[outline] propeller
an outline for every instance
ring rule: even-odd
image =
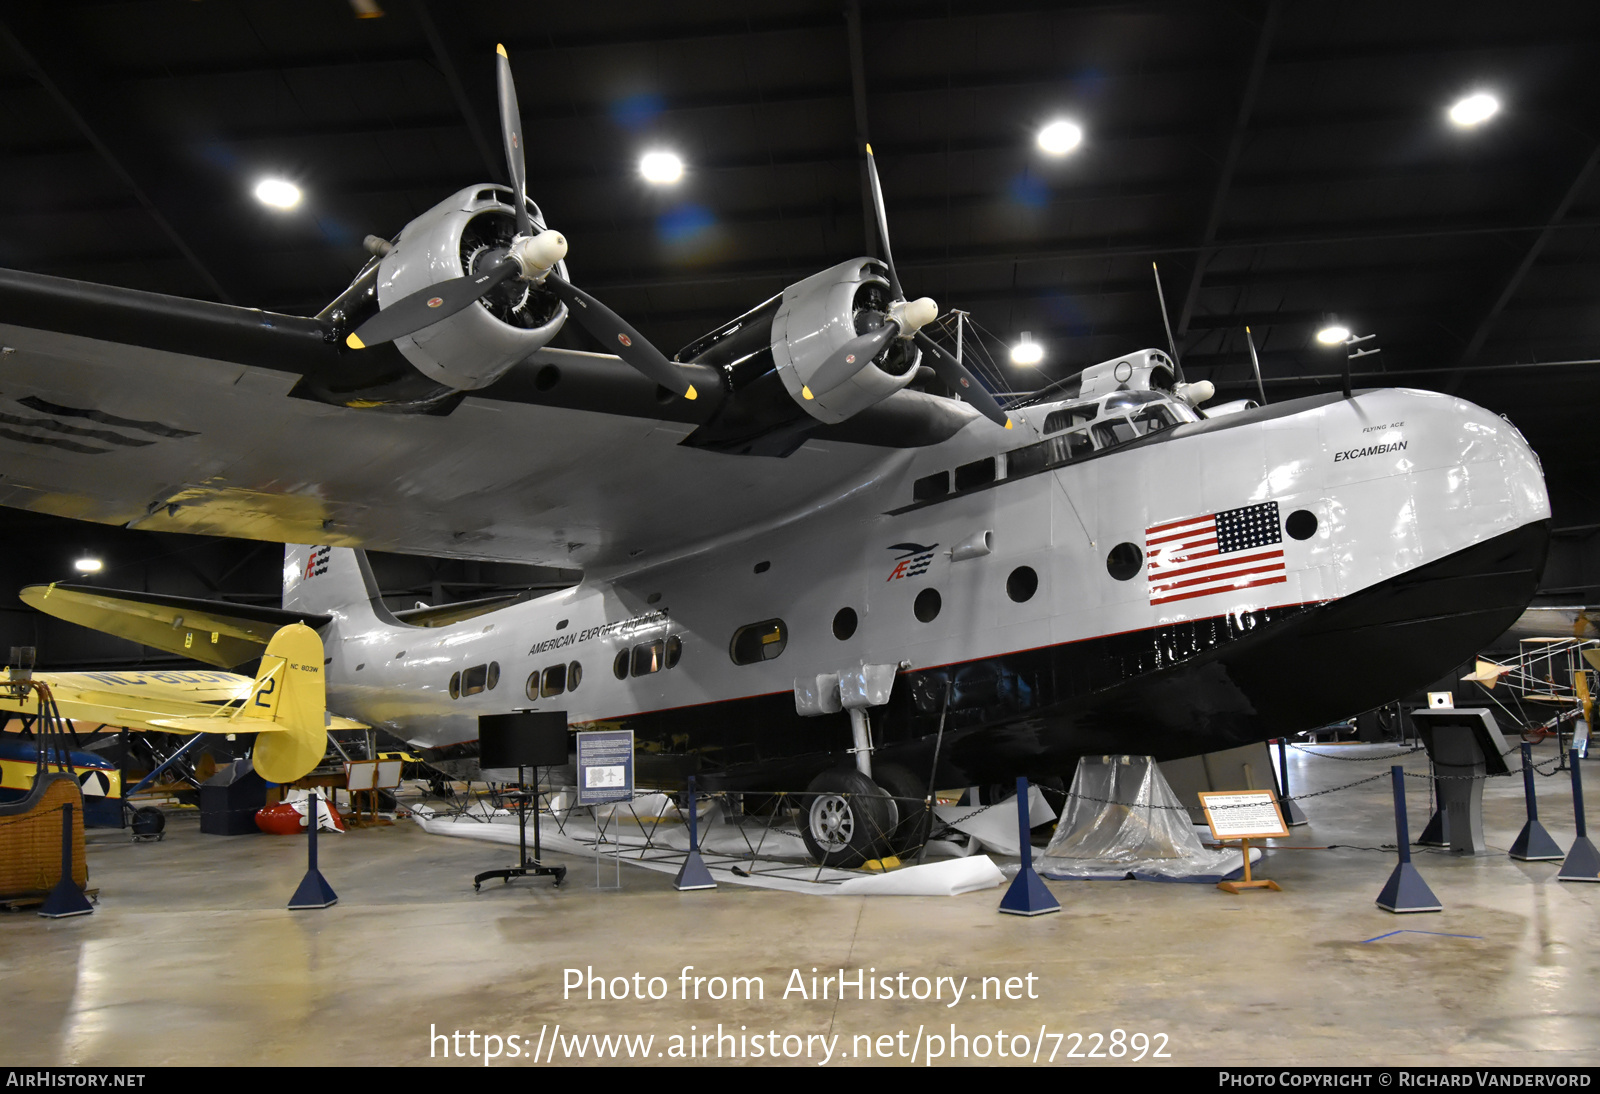
[[[381,310],[347,337],[346,342],[355,350],[404,337],[466,309],[505,281],[516,278],[544,285],[568,306],[570,317],[632,367],[662,387],[693,401],[698,394],[682,370],[676,367],[638,331],[600,301],[562,278],[553,268],[567,253],[567,242],[560,233],[548,230],[536,232],[526,207],[526,167],[519,108],[507,52],[501,44],[497,48],[497,87],[504,147],[513,191],[517,232],[506,253],[496,264],[476,273],[434,284],[411,294]]]
[[[934,370],[944,384],[957,392],[990,420],[1005,428],[1012,428],[1012,423],[989,392],[965,366],[921,331],[922,327],[937,318],[938,310],[934,301],[926,297],[907,302],[894,264],[887,225],[886,208],[872,150],[869,143],[866,148],[874,209],[894,300],[890,307],[889,322],[880,327],[858,335],[846,343],[816,369],[804,393],[810,399],[811,386],[825,393],[856,374],[863,362],[872,360],[896,337],[916,340],[919,346],[932,352]]]

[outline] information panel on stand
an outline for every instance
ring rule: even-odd
[[[576,758],[578,789],[577,804],[586,806],[632,800],[634,788],[634,735],[632,730],[582,731],[576,734]]]
[[[1288,837],[1289,833],[1271,790],[1245,790],[1240,791],[1200,792],[1199,797],[1214,838],[1218,840],[1229,840]]]

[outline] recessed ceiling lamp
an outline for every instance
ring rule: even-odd
[[[1021,332],[1019,343],[1013,346],[1010,352],[1011,360],[1013,364],[1025,366],[1033,366],[1041,362],[1044,355],[1042,346],[1032,340],[1031,332]]]
[[[663,151],[655,151],[644,154],[640,161],[639,168],[642,175],[646,180],[654,184],[669,184],[677,182],[682,177],[684,169],[683,161],[674,153]]]
[[[1063,155],[1074,150],[1081,144],[1083,137],[1083,130],[1078,124],[1067,120],[1059,120],[1042,127],[1037,136],[1037,143],[1041,150],[1051,155]]]
[[[1316,332],[1316,338],[1319,343],[1327,346],[1331,346],[1345,343],[1351,336],[1349,329],[1338,325],[1330,325]]]
[[[97,573],[103,570],[103,561],[98,558],[85,556],[75,560],[74,567],[78,572],[86,574]]]
[[[1478,125],[1492,117],[1499,111],[1500,105],[1497,99],[1491,94],[1480,92],[1464,97],[1451,106],[1448,112],[1449,120],[1459,128],[1470,128]]]
[[[269,178],[259,182],[254,191],[255,197],[264,204],[276,208],[286,210],[293,208],[299,204],[302,198],[302,193],[298,186],[285,180]]]

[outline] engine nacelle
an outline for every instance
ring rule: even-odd
[[[491,384],[515,364],[547,344],[561,328],[567,309],[550,291],[515,278],[498,286],[478,303],[394,343],[407,360],[431,380],[457,390],[475,390]],[[503,257],[517,230],[511,192],[508,187],[485,185],[464,189],[406,224],[392,250],[379,263],[376,295],[380,308],[437,283],[487,269]],[[537,231],[546,228],[540,211],[531,201],[528,210]],[[558,263],[554,271],[565,279],[565,263]]]
[[[827,391],[816,390],[811,381],[818,368],[854,337],[892,321],[887,317],[892,296],[884,265],[875,259],[857,258],[820,272],[785,289],[771,325],[771,351],[778,375],[791,397],[809,416],[828,424],[841,422],[909,385],[915,377],[921,353],[910,341],[895,337],[874,359],[863,360],[854,375]]]

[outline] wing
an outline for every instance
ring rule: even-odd
[[[544,349],[478,392],[444,394],[389,347],[348,351],[327,322],[0,270],[0,504],[106,523],[282,542],[335,544],[441,556],[585,566],[621,561],[646,550],[666,551],[769,519],[895,469],[909,458],[902,449],[945,440],[978,416],[966,405],[906,389],[838,426],[813,426],[788,458],[741,457],[680,442],[709,422],[726,431],[718,398],[661,399],[654,384],[611,356]],[[724,392],[719,370],[685,365],[702,391]]]
[[[169,674],[115,672],[89,674],[63,673],[34,673],[34,678],[48,684],[62,717],[75,722],[121,727],[136,731],[192,734],[196,732],[223,733],[283,732],[285,728],[268,721],[235,719],[239,707],[194,699],[187,699],[130,678],[136,677],[159,677]],[[0,709],[6,716],[35,714],[38,702],[29,692],[20,697],[8,689],[0,688]],[[367,729],[365,723],[330,715],[326,728],[341,730]],[[229,698],[245,698],[253,691],[254,679],[239,675]],[[115,682],[116,677],[129,678],[123,682]]]
[[[223,668],[232,668],[260,656],[279,628],[298,621],[318,629],[332,621],[330,616],[148,593],[129,592],[58,583],[24,588],[18,596],[25,604],[80,625]]]

